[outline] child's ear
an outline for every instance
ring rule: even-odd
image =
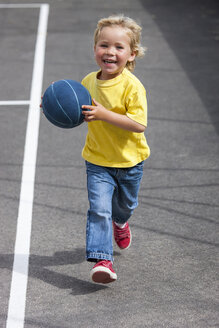
[[[93,51],[93,55],[96,60],[96,45],[94,45]]]
[[[136,56],[136,52],[134,51],[133,51],[130,56],[128,60],[128,62],[130,62],[134,61]]]

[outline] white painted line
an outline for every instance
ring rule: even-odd
[[[30,101],[20,100],[15,100],[13,101],[0,101],[0,106],[9,106],[14,105],[12,106],[21,105],[29,105],[30,103]]]
[[[3,8],[3,9],[6,8],[10,8],[8,9],[15,8],[39,8],[44,4],[38,3],[29,3],[24,4],[0,4],[0,9]]]
[[[31,89],[29,112],[28,117],[26,135],[24,154],[22,177],[18,215],[16,239],[15,243],[14,260],[8,311],[7,323],[6,328],[24,328],[26,294],[28,277],[29,255],[31,234],[32,214],[34,192],[35,172],[37,152],[40,114],[39,106],[42,88],[45,51],[46,36],[48,20],[49,8],[49,4],[42,4],[40,8],[39,20],[35,52]]]

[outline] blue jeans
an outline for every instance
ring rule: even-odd
[[[88,261],[95,261],[102,259],[113,261],[112,221],[112,220],[118,223],[125,223],[130,217],[138,204],[138,194],[141,180],[143,173],[143,169],[144,161],[131,168],[115,168],[99,166],[86,162],[87,174],[87,180],[88,196],[90,207],[87,214],[86,243],[86,256]]]

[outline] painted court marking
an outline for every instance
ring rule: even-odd
[[[45,4],[37,3],[31,3],[27,4],[29,3],[23,4],[14,4],[10,3],[12,4],[0,4],[0,8],[25,8],[25,9],[28,8],[39,8]]]
[[[34,193],[35,172],[37,153],[40,116],[39,104],[42,88],[45,51],[46,38],[49,10],[49,4],[38,4],[1,4],[0,8],[40,8],[38,28],[35,49],[35,53],[33,69],[30,99],[29,101],[1,101],[0,105],[29,105],[25,144],[21,185],[19,207],[18,211],[17,228],[14,253],[14,259],[10,295],[9,300],[7,321],[6,328],[24,328],[26,294],[28,277],[29,255],[31,233],[33,201]]]
[[[5,106],[9,106],[13,105],[11,106],[20,105],[29,105],[30,103],[30,101],[26,100],[27,101],[23,100],[16,100],[18,101],[14,100],[16,101],[0,101],[0,105]]]

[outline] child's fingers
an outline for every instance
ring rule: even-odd
[[[92,104],[93,102],[94,106],[92,105],[82,105],[82,108],[85,109],[94,110],[97,105],[99,105],[99,103],[94,99],[92,99]]]
[[[90,122],[94,120],[95,119],[93,115],[89,115],[88,117],[88,115],[84,115],[84,121],[86,122]]]
[[[94,110],[95,106],[87,105],[82,105],[82,109],[86,109],[91,111]]]
[[[91,111],[84,110],[86,111],[82,111],[82,114],[85,116],[91,116],[92,115],[92,111],[90,110]]]
[[[92,98],[93,103],[97,106],[101,104],[99,103],[93,98],[93,100]]]
[[[42,100],[39,107],[42,108]],[[43,98],[43,94],[41,97],[41,101]]]

